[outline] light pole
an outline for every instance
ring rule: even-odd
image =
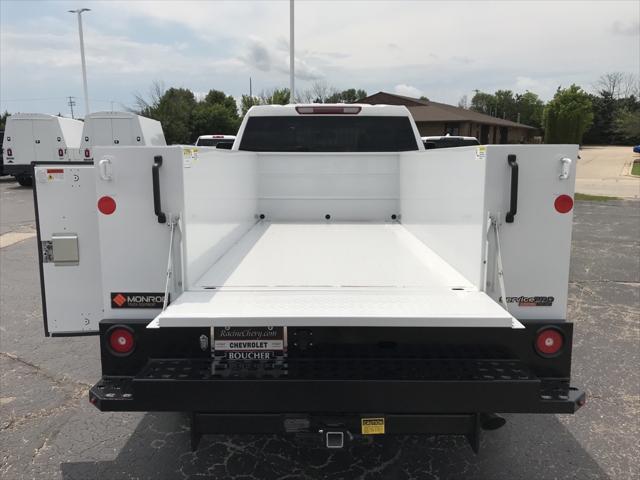
[[[86,67],[84,47],[83,32],[82,23],[82,18],[81,14],[91,10],[87,8],[83,8],[75,10],[69,10],[69,13],[77,13],[80,44],[81,62],[82,66],[83,82],[84,93],[85,109],[85,117],[90,113],[88,93],[87,80]]]
[[[290,102],[291,104],[295,103],[295,71],[294,50],[295,52],[294,43],[294,0],[290,0]]]

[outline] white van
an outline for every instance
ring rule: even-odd
[[[3,142],[4,156],[4,173],[14,176],[21,186],[32,186],[31,162],[54,162],[75,161],[79,160],[79,149],[83,126],[83,122],[77,120],[45,114],[31,113],[16,113],[7,118]]]
[[[82,158],[87,161],[93,161],[92,148],[96,146],[165,146],[166,142],[160,122],[129,112],[94,112],[85,117],[84,127],[80,149]]]

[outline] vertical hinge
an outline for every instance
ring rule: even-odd
[[[52,262],[54,261],[53,254],[53,245],[52,241],[42,241],[41,243],[42,255],[43,263],[47,263]]]

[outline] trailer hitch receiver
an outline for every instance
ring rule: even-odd
[[[327,431],[325,434],[325,444],[327,448],[334,449],[340,449],[344,447],[344,432],[340,431]]]

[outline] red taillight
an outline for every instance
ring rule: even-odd
[[[572,197],[568,195],[560,195],[555,199],[554,206],[556,210],[560,213],[567,213],[572,210],[574,202]]]
[[[361,106],[343,106],[345,107],[337,106],[297,106],[296,109],[297,113],[302,114],[358,114],[361,110]]]
[[[11,157],[12,156],[13,156],[12,150],[11,148],[7,148],[7,156]]]
[[[88,148],[84,150],[84,154],[85,158],[90,158],[90,148],[89,150]]]
[[[212,135],[213,138],[224,138],[224,135]]]
[[[61,147],[60,149],[59,147],[58,152],[59,157],[63,157],[64,153],[63,149]]]
[[[558,330],[554,328],[547,328],[540,330],[537,334],[535,344],[536,351],[543,356],[554,356],[561,352],[564,345],[564,338],[562,333]]]
[[[106,215],[110,215],[114,213],[116,209],[116,202],[112,197],[108,196],[102,196],[98,201],[98,210],[102,213]]]
[[[131,353],[135,346],[135,342],[133,333],[128,327],[113,327],[108,334],[109,347],[114,353],[122,355]]]

